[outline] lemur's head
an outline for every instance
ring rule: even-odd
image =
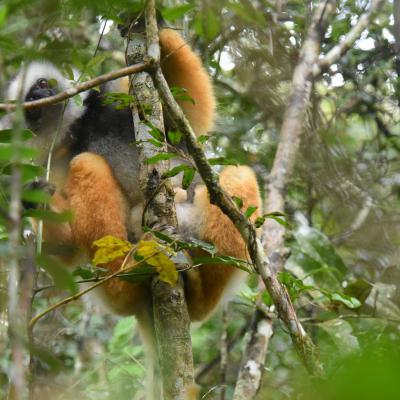
[[[27,109],[25,112],[26,124],[37,136],[33,139],[33,145],[39,149],[41,154],[40,159],[46,156],[55,135],[57,135],[56,140],[56,147],[62,144],[70,132],[71,125],[84,113],[85,107],[79,106],[73,99],[69,99],[66,104],[63,102],[41,108]],[[23,67],[11,82],[6,92],[6,100],[15,100],[19,98],[26,102],[32,101],[52,96],[71,87],[73,82],[65,78],[57,68],[53,64],[46,62],[33,62]],[[86,96],[86,92],[81,95],[82,101]]]

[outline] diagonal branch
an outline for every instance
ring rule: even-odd
[[[250,256],[255,267],[260,274],[277,308],[280,317],[287,327],[300,358],[311,373],[321,375],[322,369],[317,358],[315,346],[299,322],[287,291],[280,283],[273,272],[260,242],[257,238],[255,228],[251,223],[238,209],[222,189],[204,154],[203,150],[187,120],[171,93],[167,83],[158,69],[153,75],[154,82],[160,93],[167,114],[184,136],[188,150],[195,162],[199,173],[207,187],[211,202],[219,207],[232,221],[242,236],[248,247]],[[311,90],[312,67],[315,63],[319,54],[320,41],[328,15],[333,12],[335,3],[333,0],[330,0],[318,7],[303,47],[300,64],[296,69],[294,79],[294,89],[286,118],[285,135],[292,139],[292,134],[287,135],[293,127],[293,123],[301,124],[295,131],[294,149],[288,152],[293,159],[292,163],[282,167],[287,168],[287,174],[280,172],[281,180],[279,187],[283,188],[293,168],[294,158],[298,147],[301,125]],[[300,102],[301,109],[299,113],[295,112],[295,107]],[[281,165],[281,159],[277,154],[278,164]]]

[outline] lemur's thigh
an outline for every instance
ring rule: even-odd
[[[94,251],[93,242],[105,236],[110,235],[123,240],[127,240],[126,222],[127,218],[127,202],[119,186],[114,177],[111,169],[107,162],[101,156],[91,153],[82,153],[71,160],[66,189],[71,209],[74,214],[74,219],[71,224],[73,239],[77,246],[83,247],[92,258]],[[141,307],[141,303],[147,299],[147,290],[144,285],[132,283],[117,278],[107,282],[104,286],[105,301],[117,312],[123,314],[130,314],[135,313],[137,308]],[[104,266],[111,272],[115,272],[121,267],[123,260],[118,259]]]
[[[92,247],[92,242],[106,235],[112,235],[126,240],[127,236],[125,225],[127,209],[126,201],[117,182],[114,177],[111,169],[106,161],[100,156],[93,153],[82,153],[72,159],[67,181],[66,189],[70,206],[75,216],[72,225],[72,230],[75,241],[89,249]]]
[[[209,264],[201,266],[200,268],[189,271],[187,282],[187,299],[189,312],[192,320],[200,320],[205,318],[216,306],[229,285],[239,279],[245,279],[245,273],[234,266]],[[242,259],[248,259],[247,249],[240,234],[226,215],[217,207],[210,203],[208,193],[204,185],[196,190],[194,203],[197,217],[200,221],[199,239],[215,244],[219,254],[226,255]],[[257,210],[252,216],[252,220],[261,214],[261,201],[257,181],[254,173],[250,168],[242,166],[240,167],[226,167],[220,175],[220,182],[222,186],[229,195],[238,197],[243,200],[243,211],[250,206],[257,206]]]

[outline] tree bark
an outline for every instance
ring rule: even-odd
[[[174,400],[184,399],[187,388],[193,386],[193,360],[190,333],[190,321],[185,300],[182,282],[173,287],[155,277],[152,286],[154,321],[163,386],[163,397],[155,393],[155,399]],[[151,144],[148,140],[152,138],[149,133],[149,123],[165,134],[163,118],[163,112],[160,100],[150,75],[144,71],[131,77],[131,92],[135,97],[136,101],[132,108],[135,131],[135,138],[138,143],[140,172],[139,177],[140,187],[145,199],[146,209],[144,220],[146,226],[160,225],[176,227],[177,223],[174,205],[174,193],[168,181],[161,180],[162,174],[168,170],[169,163],[145,164],[147,159],[163,151],[167,151],[167,145],[160,149]],[[129,64],[141,63],[147,58],[152,60],[158,69],[160,52],[154,0],[148,0],[145,13],[147,42],[142,33],[130,33],[128,38],[127,59]]]

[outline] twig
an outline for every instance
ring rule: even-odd
[[[61,92],[53,96],[29,102],[22,103],[17,106],[26,109],[31,109],[38,108],[55,104],[65,100],[85,91],[100,85],[106,82],[126,76],[147,70],[151,67],[153,61],[149,60],[149,61],[137,63],[137,64],[122,68],[118,70],[98,76],[85,82],[80,83]],[[17,105],[13,103],[0,103],[0,111],[12,112],[16,110]]]
[[[149,256],[144,259],[134,263],[126,266],[127,263],[132,253],[137,247],[133,247],[126,256],[120,268],[112,274],[108,275],[94,284],[81,291],[58,302],[49,307],[42,312],[33,317],[29,323],[29,328],[32,330],[37,321],[50,312],[62,306],[78,299],[87,293],[91,291],[110,280],[116,277],[122,272],[128,271],[132,269],[136,266],[144,262],[149,258],[155,255],[156,253]]]
[[[353,26],[340,43],[335,46],[314,66],[313,73],[314,77],[318,76],[323,72],[327,70],[331,65],[335,63],[353,46],[354,42],[358,39],[361,34],[370,23],[373,17],[376,13],[382,7],[386,0],[372,0],[369,9],[359,17],[357,23]]]

